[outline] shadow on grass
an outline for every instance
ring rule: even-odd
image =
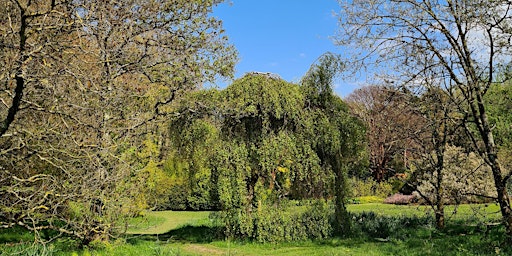
[[[135,241],[139,239],[147,241],[171,241],[197,243],[209,243],[215,241],[224,239],[224,227],[199,226],[195,226],[187,225],[182,227],[175,229],[163,234],[154,235],[150,235],[134,236],[133,237],[138,239],[129,239]]]

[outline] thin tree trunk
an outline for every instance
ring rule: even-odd
[[[436,199],[435,212],[436,228],[440,230],[445,228],[444,204],[443,195],[443,186],[442,182],[443,178],[443,170],[442,168],[443,164],[441,164],[441,169],[437,168],[437,172],[436,191]],[[443,161],[443,159],[440,160]],[[438,160],[439,162],[439,157]]]
[[[10,125],[14,120],[17,113],[22,99],[23,93],[23,91],[25,84],[24,78],[20,75],[15,76],[16,85],[13,100],[6,117],[1,124],[0,129],[0,136],[4,135],[7,131],[9,129]]]
[[[512,243],[512,210],[510,204],[510,199],[506,187],[506,180],[504,180],[501,174],[501,169],[499,165],[495,158],[491,167],[493,174],[494,179],[497,192],[497,199],[500,206],[500,210],[502,215],[503,221],[506,228],[507,238],[508,242]]]
[[[444,206],[444,192],[443,183],[445,162],[444,161],[445,145],[447,141],[446,128],[441,136],[439,132],[436,127],[433,132],[434,136],[434,142],[437,160],[436,167],[437,176],[436,183],[436,205],[435,212],[436,226],[438,230],[444,229],[445,225]],[[446,122],[446,118],[444,118],[443,125],[445,127],[447,126]]]
[[[440,201],[439,198],[436,204],[435,218],[436,220],[436,228],[440,230],[445,228],[445,224],[444,207],[444,203],[442,199]]]

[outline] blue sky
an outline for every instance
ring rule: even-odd
[[[340,48],[336,47],[330,37],[335,35],[337,27],[337,18],[332,14],[340,8],[336,0],[227,0],[226,2],[218,6],[214,10],[213,16],[222,20],[226,33],[239,52],[240,61],[236,67],[236,79],[251,71],[268,72],[274,73],[291,82],[298,82],[307,71],[311,65],[320,55],[328,51],[341,54]],[[354,83],[339,80],[335,83],[335,92],[343,97],[348,95],[355,87]]]

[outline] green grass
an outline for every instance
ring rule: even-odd
[[[448,222],[453,221],[460,221],[489,222],[500,220],[501,216],[499,205],[495,204],[474,204],[472,205],[465,204],[457,206],[449,205],[445,207],[445,216]],[[379,215],[388,216],[399,216],[416,217],[433,216],[433,210],[429,206],[419,205],[396,205],[377,203],[372,203],[368,204],[352,204],[347,206],[347,210],[352,213],[373,212]]]
[[[348,206],[348,210],[353,213],[374,212],[385,223],[398,223],[400,234],[392,234],[387,237],[374,237],[363,235],[346,238],[332,238],[324,240],[274,244],[270,243],[265,244],[246,241],[236,241],[228,240],[222,236],[222,229],[210,220],[208,212],[177,212],[171,211],[149,212],[143,217],[136,218],[130,221],[129,235],[77,251],[71,244],[52,244],[43,248],[26,243],[17,244],[12,234],[4,233],[0,252],[7,255],[24,250],[21,255],[81,255],[85,256],[94,255],[134,255],[138,256],[147,255],[306,255],[319,255],[498,255],[506,255],[512,251],[504,251],[500,245],[505,229],[501,226],[486,227],[483,223],[499,221],[499,208],[495,205],[462,205],[458,207],[455,215],[453,206],[447,206],[448,225],[445,231],[439,232],[430,225],[417,224],[402,228],[402,220],[421,219],[431,214],[431,210],[424,206],[401,206],[382,204],[360,204]],[[30,236],[21,235],[26,240]]]
[[[96,251],[94,255],[233,255],[379,255],[495,255],[500,252],[499,245],[500,238],[503,234],[503,227],[495,227],[489,230],[481,230],[482,226],[474,225],[461,226],[460,223],[490,222],[499,220],[500,216],[498,205],[490,205],[462,205],[457,207],[456,214],[454,206],[447,206],[446,213],[449,224],[445,232],[439,232],[431,226],[422,226],[407,230],[398,238],[392,238],[378,239],[369,237],[335,238],[317,241],[271,244],[264,244],[245,241],[230,241],[218,235],[219,230],[215,229],[208,217],[208,213],[188,212],[152,212],[147,214],[148,219],[167,218],[166,222],[160,223],[173,223],[176,228],[164,234],[160,233],[156,236],[144,236],[132,243],[124,244],[114,251],[108,250]],[[349,205],[348,210],[353,213],[374,212],[379,216],[392,217],[424,218],[432,215],[432,210],[425,206],[400,206],[376,203],[368,204]]]
[[[207,225],[211,222],[208,217],[210,213],[205,211],[200,212],[186,211],[159,211],[157,212],[147,212],[143,216],[134,218],[128,222],[129,226],[127,232],[129,234],[162,234],[186,225]]]

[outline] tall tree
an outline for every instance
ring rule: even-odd
[[[374,179],[378,182],[384,181],[388,177],[407,170],[408,161],[419,147],[416,138],[421,137],[423,121],[416,111],[411,101],[415,98],[411,93],[400,91],[390,86],[366,86],[356,90],[348,96],[346,100],[350,107],[352,112],[365,122],[367,129],[366,133],[367,137],[370,171]]]
[[[216,75],[230,75],[235,61],[234,49],[228,44],[219,21],[208,15],[219,1],[54,1],[9,0],[0,2],[1,60],[0,80],[3,87],[0,95],[3,106],[0,110],[2,125],[0,129],[0,187],[0,226],[5,227],[21,225],[32,230],[52,229],[78,237],[85,243],[100,237],[105,238],[112,234],[116,220],[125,211],[120,207],[129,203],[130,177],[148,169],[132,162],[126,155],[141,150],[147,134],[160,132],[154,123],[165,110],[167,104],[175,99],[180,92],[200,87],[203,82],[212,81]]]
[[[246,180],[249,206],[256,205],[259,199],[257,187],[269,188],[272,193],[277,193],[275,200],[289,193],[290,186],[283,184],[292,172],[303,172],[304,166],[301,166],[299,161],[294,161],[298,144],[294,134],[300,127],[301,112],[303,108],[303,97],[298,86],[287,82],[278,77],[267,74],[251,73],[236,81],[223,91],[225,103],[224,108],[222,130],[226,137],[243,144],[248,151],[248,162],[250,166],[250,173]]]
[[[314,147],[324,167],[332,170],[334,174],[335,218],[335,230],[340,234],[347,234],[350,230],[350,219],[347,212],[345,204],[348,190],[347,183],[347,174],[349,169],[355,167],[355,163],[359,160],[365,139],[364,136],[364,128],[361,122],[349,113],[348,106],[337,96],[333,93],[333,84],[334,80],[344,66],[341,60],[340,56],[330,53],[326,53],[319,58],[317,63],[313,64],[310,69],[301,81],[301,86],[304,92],[306,100],[305,108],[311,113],[311,123],[315,126],[310,128],[312,138],[314,138]]]
[[[450,143],[457,127],[454,123],[456,119],[456,109],[452,102],[440,92],[438,88],[430,88],[423,93],[418,101],[410,103],[418,114],[422,117],[422,126],[420,126],[423,136],[413,137],[419,146],[416,154],[416,158],[413,164],[417,167],[414,174],[414,186],[416,190],[425,201],[431,206],[435,213],[436,227],[442,230],[445,226],[445,220],[444,209],[447,191],[445,177],[447,175],[447,166],[445,158],[447,144]],[[421,183],[428,183],[428,186],[430,194],[428,195]],[[419,177],[429,177],[427,178],[417,178]]]
[[[340,1],[341,8],[340,19],[340,32],[337,38],[337,44],[354,48],[353,66],[378,64],[388,70],[392,64],[396,69],[386,71],[402,84],[415,85],[421,87],[434,85],[443,87],[451,100],[456,103],[462,113],[467,135],[471,138],[474,148],[491,168],[500,207],[509,240],[512,241],[512,210],[506,186],[511,174],[503,171],[498,156],[498,150],[488,115],[488,109],[483,98],[490,88],[500,82],[501,77],[497,75],[504,66],[504,60],[509,59],[511,54],[510,47],[512,17],[510,12],[512,5],[509,1],[491,1],[487,0],[467,1],[462,0],[438,1],[423,1],[401,0],[396,1],[378,0],[358,0],[348,2]],[[434,78],[434,81],[426,81]]]

